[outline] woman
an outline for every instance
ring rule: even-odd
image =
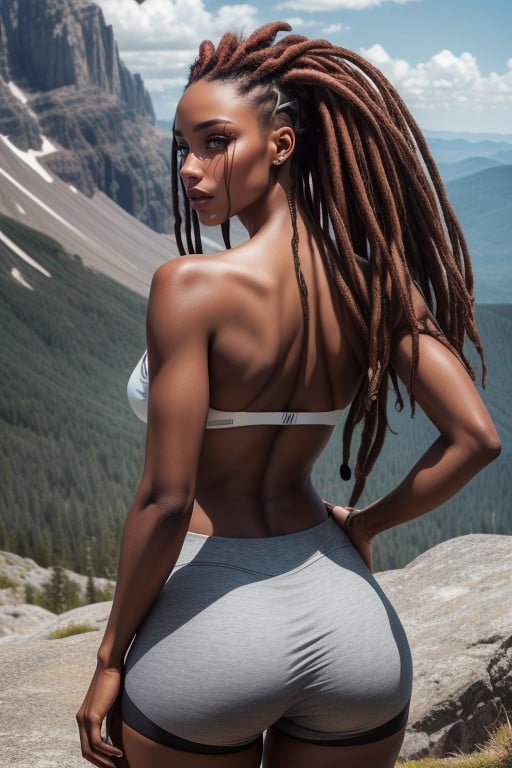
[[[149,383],[146,454],[143,475],[124,527],[115,597],[93,680],[78,716],[83,754],[96,766],[252,768],[293,768],[392,768],[403,740],[412,676],[409,649],[398,617],[370,574],[373,535],[422,514],[444,502],[499,453],[499,438],[473,383],[472,372],[462,353],[465,334],[481,349],[472,311],[472,275],[464,241],[422,136],[396,92],[376,69],[350,51],[294,35],[274,40],[289,25],[274,22],[245,39],[225,34],[218,47],[203,42],[175,116],[173,194],[178,244],[192,254],[159,267],[152,283],[147,320]],[[384,439],[388,377],[397,385],[397,374],[439,431],[439,436],[395,490],[361,510],[325,505],[311,483],[311,470],[346,407],[342,475],[346,480],[353,427],[363,420],[351,504],[355,503]],[[222,225],[228,247],[225,253],[203,256],[199,225]],[[248,242],[229,250],[228,218],[237,215],[249,233]],[[108,715],[113,744],[101,739],[101,726]]]

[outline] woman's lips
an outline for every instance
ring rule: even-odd
[[[212,198],[213,200],[212,196],[205,193],[199,192],[192,193],[188,193],[189,198],[191,207],[196,210],[201,209],[207,205]]]

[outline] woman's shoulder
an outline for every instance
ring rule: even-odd
[[[201,340],[205,341],[217,329],[222,306],[219,289],[215,286],[219,281],[214,278],[215,271],[211,262],[202,254],[179,257],[164,263],[157,268],[152,279],[147,309],[146,328],[149,345],[160,350],[160,357],[164,357],[166,349],[174,348],[179,345],[193,343],[199,348]]]
[[[202,316],[206,318],[210,315],[219,319],[230,306],[239,303],[240,272],[244,271],[237,259],[230,258],[230,251],[211,254],[191,254],[175,258],[159,266],[153,276],[149,299],[150,305],[160,304],[167,308],[167,313],[198,318]]]
[[[186,287],[188,281],[196,279],[211,272],[213,264],[222,254],[206,255],[208,254],[186,254],[188,255],[178,256],[163,263],[155,270],[152,282],[160,284],[168,284],[170,288],[176,283],[180,282],[180,287]]]
[[[252,250],[247,242],[230,250],[208,254],[189,254],[172,259],[158,267],[153,276],[152,287],[156,286],[183,295],[196,294],[204,300],[211,300],[219,294],[224,301],[236,298],[237,288],[248,287],[249,283],[253,282],[258,284],[266,279],[263,270],[254,270],[254,263],[247,259],[247,254],[252,254]]]
[[[210,293],[216,286],[216,278],[220,272],[225,270],[222,265],[222,254],[207,255],[203,254],[191,254],[172,259],[159,266],[154,273],[151,286],[151,293],[158,291],[164,291],[178,297],[184,297],[189,301],[192,294],[196,293],[204,297],[206,287]]]

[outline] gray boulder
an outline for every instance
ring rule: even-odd
[[[84,607],[58,615],[37,605],[25,603],[28,587],[34,592],[41,590],[45,584],[49,583],[52,577],[52,570],[41,567],[31,559],[7,552],[0,551],[0,659],[6,644],[12,644],[40,638],[45,639],[52,630],[67,626],[71,623],[76,624],[90,623],[89,619],[93,616],[95,623],[99,614],[104,619],[108,611],[105,607],[111,604],[96,604]],[[76,584],[78,597],[85,603],[87,590],[87,577],[63,568],[63,576]],[[94,587],[104,593],[113,587],[114,582],[105,578],[95,577]]]
[[[27,635],[32,635],[41,629],[52,625],[57,615],[37,605],[25,604],[21,605],[0,605],[0,643],[11,642],[26,639]]]
[[[512,708],[512,536],[484,535],[468,535],[447,541],[424,553],[403,569],[379,574],[379,581],[392,600],[405,626],[412,649],[415,670],[412,706],[403,753],[411,758],[432,754],[438,756],[459,750],[468,751],[487,740],[489,731],[506,722]]]
[[[81,756],[74,716],[84,695],[95,667],[95,656],[99,641],[99,629],[104,627],[110,606],[102,603],[63,614],[25,642],[10,642],[0,646],[0,679],[2,722],[0,733],[0,767],[5,768],[48,768],[55,766],[62,768],[84,768],[87,764]],[[48,633],[58,626],[74,623],[89,624],[91,631],[59,640],[48,640]]]

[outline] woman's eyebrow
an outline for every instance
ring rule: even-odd
[[[218,124],[228,125],[232,125],[233,123],[227,119],[221,118],[212,118],[214,119],[207,120],[197,124],[193,129],[194,132],[200,132],[200,131]],[[178,129],[175,129],[174,134],[178,136],[183,136],[182,132]]]

